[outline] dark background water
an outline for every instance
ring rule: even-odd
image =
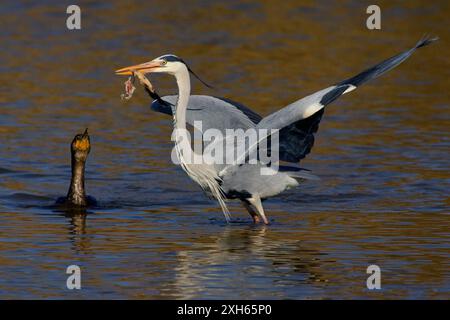
[[[450,9],[447,1],[378,2],[382,10],[382,31],[369,31],[365,26],[367,1],[318,2],[310,1],[163,1],[78,1],[82,11],[82,31],[68,31],[65,26],[67,1],[2,1],[0,11],[0,298],[320,298],[450,298],[449,186],[449,42],[448,17]],[[150,110],[148,98],[140,88],[127,104],[120,100],[124,79],[114,76],[115,68],[146,61],[165,53],[175,53],[190,63],[193,69],[216,87],[213,91],[193,82],[193,93],[224,96],[237,100],[266,115],[301,97],[346,78],[413,45],[426,31],[441,37],[438,43],[420,50],[399,68],[328,106],[312,153],[301,163],[323,179],[318,182],[308,182],[264,203],[271,226],[253,226],[247,213],[237,205],[231,207],[235,222],[227,225],[216,202],[208,200],[180,169],[171,163],[171,119]],[[69,144],[75,133],[90,128],[92,145],[87,171],[87,189],[101,204],[86,216],[69,216],[48,207],[67,190],[70,177]],[[66,290],[66,266],[77,263],[82,268],[82,291]],[[366,269],[371,263],[381,266],[383,290],[369,291],[366,287]],[[164,76],[153,79],[160,93],[174,93],[176,89],[172,78]]]

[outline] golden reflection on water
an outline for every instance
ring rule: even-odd
[[[196,1],[188,3],[170,0],[159,3],[133,3],[117,1],[100,4],[90,1],[82,3],[82,32],[65,30],[65,4],[12,3],[2,7],[0,94],[0,269],[0,297],[5,298],[361,298],[449,298],[449,280],[448,111],[450,71],[447,18],[449,9],[447,1],[378,2],[382,10],[382,31],[370,31],[365,28],[366,4],[356,1],[332,2],[294,1]],[[170,160],[170,118],[148,110],[149,99],[140,89],[128,104],[119,99],[123,81],[112,73],[117,67],[146,61],[165,53],[175,53],[188,61],[194,70],[217,88],[211,91],[194,81],[193,93],[225,96],[248,105],[263,116],[307,94],[330,85],[413,45],[427,31],[442,38],[434,45],[420,50],[400,67],[331,105],[326,111],[313,151],[302,164],[323,178],[320,183],[310,183],[264,204],[273,224],[268,227],[252,227],[242,209],[232,207],[238,222],[226,227],[215,203],[208,201]],[[74,134],[89,126],[93,147],[88,161],[87,190],[100,201],[101,207],[83,216],[66,216],[47,207],[56,197],[64,194],[69,180],[69,144]],[[65,291],[65,266],[78,262],[86,271],[82,292]],[[382,292],[370,292],[365,288],[366,266],[379,263],[383,273]],[[174,93],[174,82],[168,77],[154,77],[160,93]]]

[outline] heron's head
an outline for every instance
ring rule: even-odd
[[[189,69],[185,62],[180,58],[172,54],[167,54],[156,58],[151,61],[140,64],[127,67],[120,69],[115,71],[117,75],[132,75],[132,71],[139,71],[144,74],[151,73],[166,73],[174,75],[178,72],[183,69],[187,70]]]
[[[206,83],[195,73],[191,69],[184,60],[175,55],[171,54],[165,54],[148,62],[119,69],[115,71],[116,75],[126,75],[131,76],[133,73],[133,71],[138,71],[144,74],[153,73],[164,73],[168,74],[175,75],[180,72],[187,71],[189,72],[202,82],[202,83],[208,87],[212,87]]]
[[[77,160],[81,161],[85,161],[90,151],[90,140],[88,132],[87,128],[83,134],[77,134],[74,138],[71,144],[71,148],[72,156]]]

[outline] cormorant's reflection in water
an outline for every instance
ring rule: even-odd
[[[181,298],[195,298],[204,290],[220,298],[234,290],[237,296],[268,298],[275,298],[270,295],[264,296],[262,283],[267,283],[267,279],[272,279],[272,286],[283,286],[295,288],[302,285],[314,283],[316,287],[326,286],[328,282],[327,276],[320,272],[323,262],[321,258],[324,254],[312,249],[304,248],[301,240],[283,238],[276,234],[281,231],[275,231],[265,226],[256,228],[251,226],[245,228],[230,226],[225,227],[224,231],[215,238],[190,240],[195,244],[190,250],[182,250],[177,253],[178,261],[174,283],[174,288]]]
[[[69,226],[68,224],[69,237],[72,243],[72,247],[75,252],[80,253],[88,253],[91,246],[90,243],[90,238],[87,233],[86,228],[86,221],[88,213],[85,209],[81,211],[78,209],[77,211],[67,210],[63,212],[63,216],[68,220]]]
[[[72,215],[70,214],[66,215],[65,214],[66,218],[70,219],[70,225],[69,229],[71,234],[74,235],[82,235],[86,234],[86,219],[87,213],[82,213],[84,214],[80,214]]]

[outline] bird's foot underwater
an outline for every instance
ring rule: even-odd
[[[270,223],[266,217],[265,216],[262,220],[258,215],[254,215],[256,216],[252,216],[253,223],[256,225],[257,224],[263,223],[265,225],[269,225]]]

